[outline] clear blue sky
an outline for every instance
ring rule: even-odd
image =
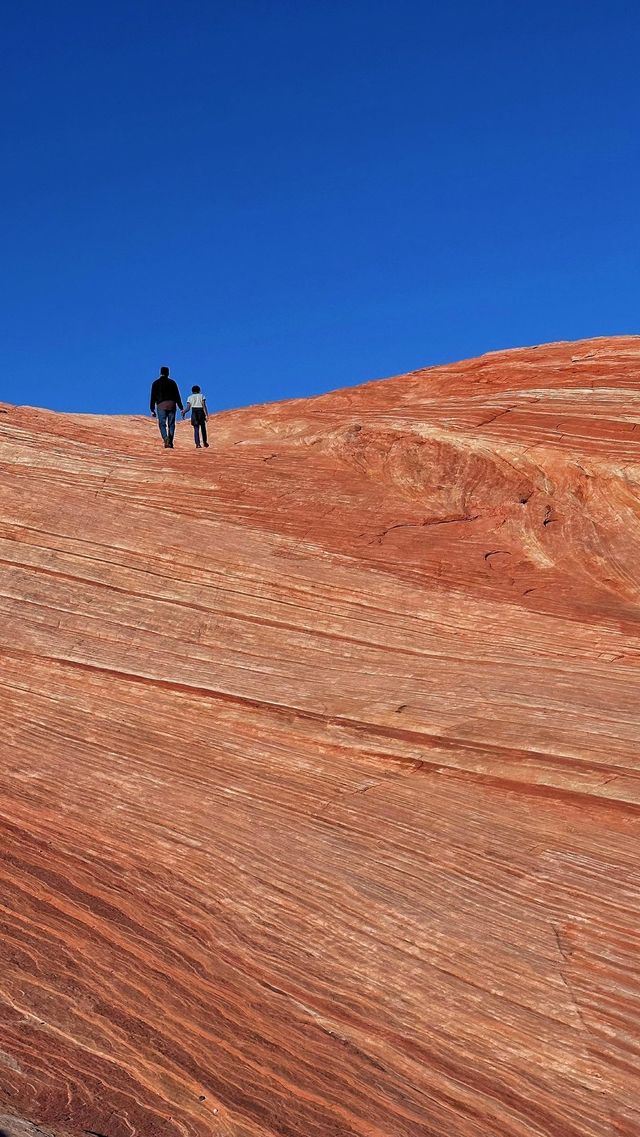
[[[112,0],[108,2],[4,3],[0,77],[2,258],[0,280],[3,361],[0,399],[70,410],[133,412],[146,410],[149,382],[166,363],[184,389],[199,381],[213,409],[308,394],[511,345],[639,331],[640,165],[640,10],[621,0],[448,0]]]

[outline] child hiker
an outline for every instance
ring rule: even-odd
[[[208,417],[208,412],[205,395],[204,397],[199,386],[193,385],[191,394],[187,400],[187,406],[182,413],[182,418],[190,410],[196,448],[201,448],[200,439],[200,432],[202,432],[202,438],[204,447],[208,448],[209,444],[207,438],[206,421]]]

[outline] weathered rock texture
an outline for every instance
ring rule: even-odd
[[[322,397],[221,415],[211,422],[212,449],[196,453],[187,424],[179,428],[176,451],[164,452],[151,419],[68,416],[4,405],[0,419],[1,500],[0,1103],[4,1133],[138,1137],[636,1137],[640,1130],[639,668],[640,664],[640,340],[629,338],[502,353]]]

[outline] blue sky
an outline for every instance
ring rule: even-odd
[[[134,413],[146,410],[149,382],[166,363],[184,388],[201,383],[213,409],[308,394],[494,349],[552,340],[639,331],[640,13],[636,3],[478,0],[236,0],[232,3],[153,0],[49,3],[3,4],[0,128],[2,137],[0,307],[3,353],[1,399],[67,410]]]

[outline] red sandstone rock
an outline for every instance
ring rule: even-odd
[[[0,1131],[21,1137],[40,1129],[57,1137],[94,1133],[112,1137],[634,1137],[640,1132],[639,835],[640,339],[625,338],[502,353],[325,396],[219,415],[211,421],[212,449],[196,454],[187,424],[179,427],[175,452],[164,452],[151,419],[67,416],[5,405],[0,420],[1,501],[0,1056]]]

